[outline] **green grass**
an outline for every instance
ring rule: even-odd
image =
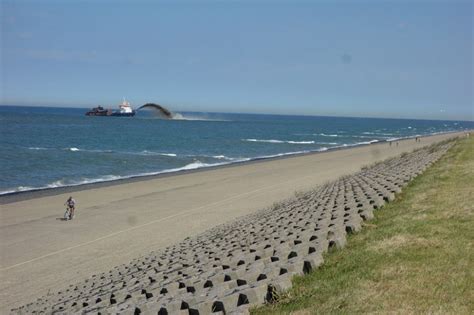
[[[349,237],[347,246],[341,250],[332,251],[325,255],[325,262],[321,268],[303,277],[296,277],[293,281],[293,288],[281,296],[278,303],[251,310],[251,314],[352,314],[356,313],[437,314],[474,314],[474,223],[473,216],[474,194],[474,138],[457,141],[446,155],[423,174],[412,181],[394,201],[375,213],[375,219],[366,224],[361,232]]]

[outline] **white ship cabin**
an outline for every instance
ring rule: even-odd
[[[123,102],[119,105],[120,113],[133,113],[133,109],[131,108],[130,103],[123,99]]]

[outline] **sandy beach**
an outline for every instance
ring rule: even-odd
[[[293,196],[296,191],[303,191],[358,170],[363,166],[424,146],[463,134],[455,133],[421,138],[421,143],[409,138],[396,144],[381,143],[346,149],[250,163],[168,176],[145,178],[115,185],[89,186],[85,189],[72,192],[66,192],[22,199],[20,195],[1,205],[1,223],[0,227],[1,247],[1,312],[5,313],[13,307],[32,301],[36,298],[49,292],[56,292],[70,284],[123,263],[154,250],[162,248],[205,231],[212,227],[269,206],[276,202]],[[64,203],[70,194],[77,200],[76,219],[67,223],[60,220],[64,211]]]

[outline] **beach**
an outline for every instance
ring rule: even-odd
[[[291,197],[298,191],[306,191],[342,176],[354,173],[362,167],[430,144],[463,134],[452,133],[420,138],[420,142],[410,139],[391,143],[380,143],[339,150],[245,163],[192,172],[184,172],[171,176],[144,177],[139,180],[108,185],[90,185],[76,190],[33,196],[26,194],[23,201],[21,194],[1,205],[1,286],[2,314],[13,307],[29,302],[42,295],[57,291],[94,274],[107,271],[114,267],[155,250],[161,249],[214,227]],[[65,222],[60,220],[64,211],[64,203],[70,194],[77,200],[76,220]]]

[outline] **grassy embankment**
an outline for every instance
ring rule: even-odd
[[[361,232],[349,237],[347,246],[343,249],[334,251],[325,255],[325,263],[321,268],[303,277],[296,277],[293,281],[293,288],[281,297],[278,303],[252,310],[252,314],[320,314],[385,313],[414,314],[425,313],[448,314],[474,314],[474,219],[474,137],[460,141],[443,157],[423,174],[412,181],[394,201],[375,213],[375,219],[365,224]]]

